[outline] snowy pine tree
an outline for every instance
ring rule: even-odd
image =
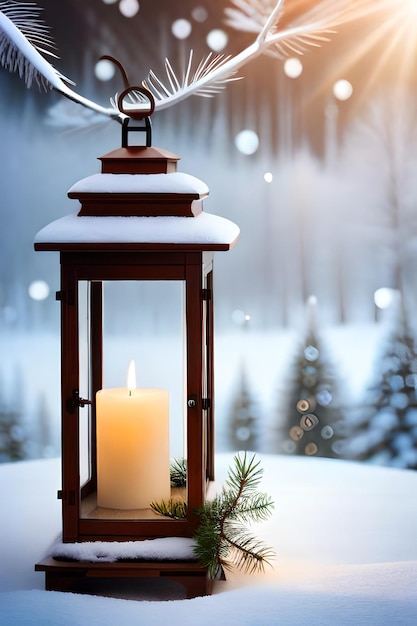
[[[246,369],[242,363],[239,382],[235,398],[233,402],[229,432],[230,434],[229,439],[232,450],[257,450],[256,415],[256,411],[253,399],[250,392]]]
[[[344,415],[338,403],[335,380],[331,373],[330,363],[324,352],[318,336],[315,317],[316,299],[311,297],[308,303],[308,309],[307,328],[305,337],[296,356],[293,370],[294,374],[288,389],[288,401],[282,414],[283,420],[281,425],[277,452],[281,453],[336,458],[340,457],[341,453],[342,428]]]
[[[417,354],[414,337],[410,329],[403,305],[394,328],[388,338],[387,343],[377,366],[379,370],[375,376],[375,384],[370,387],[362,402],[361,417],[354,423],[347,445],[347,453],[352,459],[417,470]]]
[[[26,431],[22,422],[22,412],[20,408],[21,386],[16,394],[13,394],[13,400],[6,398],[3,392],[4,387],[3,382],[0,377],[0,463],[6,462],[19,461],[27,458],[27,443],[28,439]]]
[[[38,427],[38,450],[40,458],[51,456],[53,452],[52,441],[50,415],[48,410],[47,399],[45,393],[41,392],[38,397],[37,415]]]

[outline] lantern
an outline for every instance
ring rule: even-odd
[[[151,146],[129,146],[124,134],[123,147],[101,157],[101,172],[77,182],[67,194],[81,204],[78,214],[69,215],[46,226],[35,238],[35,250],[60,252],[61,284],[57,297],[61,305],[62,470],[62,547],[87,543],[124,547],[156,546],[157,556],[134,556],[128,551],[108,562],[100,553],[91,560],[53,554],[34,567],[46,573],[46,589],[78,591],[87,581],[119,577],[167,577],[184,583],[189,597],[209,592],[207,572],[190,554],[158,555],[161,539],[188,543],[199,523],[195,511],[204,503],[214,472],[213,306],[213,252],[231,249],[240,234],[234,223],[203,211],[203,201],[209,190],[201,180],[177,171],[178,156]],[[151,505],[171,500],[186,504],[183,518],[161,516]],[[172,462],[184,469],[184,482],[172,483]],[[135,363],[137,384],[131,376],[125,384],[125,374],[131,360]]]

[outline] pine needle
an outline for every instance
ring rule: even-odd
[[[205,503],[201,508],[196,511],[200,521],[199,526],[194,536],[196,555],[208,570],[210,578],[216,578],[223,569],[229,570],[234,566],[248,573],[264,570],[266,565],[270,565],[275,555],[273,549],[265,545],[246,530],[245,524],[264,521],[271,515],[274,505],[269,495],[257,491],[263,472],[259,462],[254,455],[249,459],[245,451],[242,457],[237,454],[234,458],[234,467],[229,469],[226,485],[214,499]],[[183,519],[187,517],[188,509],[185,500],[172,499],[152,502],[150,506],[158,514],[174,519]],[[170,473],[172,486],[186,486],[187,462],[182,458],[172,462]]]
[[[257,522],[267,519],[275,506],[268,495],[256,492],[263,473],[259,461],[255,461],[255,454],[250,460],[245,452],[242,458],[238,455],[234,457],[234,468],[229,470],[229,476],[226,482],[228,489],[224,488],[220,494],[213,500],[204,504],[202,508],[197,512],[200,519],[200,524],[194,537],[196,544],[195,553],[207,568],[212,579],[216,577],[222,569],[230,569],[234,566],[248,573],[264,570],[265,565],[269,565],[274,556],[273,549],[265,545],[250,534],[244,526],[249,522]]]
[[[178,499],[171,499],[167,500],[163,500],[158,502],[153,502],[149,505],[155,512],[163,516],[168,517],[174,519],[183,519],[187,517],[187,504],[185,501]]]
[[[186,459],[182,458],[176,459],[171,463],[170,470],[170,479],[172,487],[185,487],[187,482],[187,463]]]

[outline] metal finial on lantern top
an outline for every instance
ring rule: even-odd
[[[120,111],[128,116],[122,121],[122,147],[126,149],[129,145],[128,137],[130,132],[146,132],[146,147],[152,146],[152,127],[150,117],[154,110],[154,99],[151,93],[145,88],[136,86],[132,86],[124,90],[118,98],[118,106]],[[138,125],[137,122],[142,122],[142,125]],[[134,119],[134,124],[131,123]]]
[[[152,146],[152,130],[150,117],[154,111],[155,107],[155,100],[153,95],[150,90],[142,86],[131,85],[126,71],[121,62],[112,56],[108,55],[104,55],[99,59],[109,61],[115,64],[118,68],[122,76],[125,88],[121,93],[116,95],[117,108],[125,117],[122,122],[122,148],[129,147],[128,136],[130,132],[146,132],[146,147]],[[143,122],[143,125],[131,124],[131,120],[138,122]]]

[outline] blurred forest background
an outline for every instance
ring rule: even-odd
[[[262,56],[240,70],[243,79],[229,84],[226,90],[212,99],[193,97],[153,116],[153,144],[182,156],[178,168],[205,181],[211,190],[204,209],[237,222],[242,236],[234,251],[215,257],[217,450],[249,448],[266,452],[340,457],[417,469],[417,368],[415,313],[417,302],[417,167],[416,100],[417,4],[407,0],[373,2],[379,10],[340,26],[320,48],[309,48],[297,61]],[[0,461],[59,455],[59,308],[54,296],[59,287],[59,256],[33,252],[33,236],[46,224],[77,209],[65,194],[74,182],[99,170],[97,158],[120,145],[120,126],[99,118],[56,94],[27,90],[19,76],[0,71],[0,186]],[[124,64],[132,83],[139,84],[151,68],[162,75],[165,56],[180,73],[192,47],[197,62],[211,51],[234,55],[252,42],[254,34],[235,30],[225,22],[226,0],[119,0],[39,0],[60,56],[53,65],[76,82],[76,91],[104,105],[122,87],[121,76],[98,77],[97,60],[106,53],[116,57]],[[285,21],[311,9],[319,1],[287,0]],[[161,301],[147,305],[143,315],[153,319]]]

